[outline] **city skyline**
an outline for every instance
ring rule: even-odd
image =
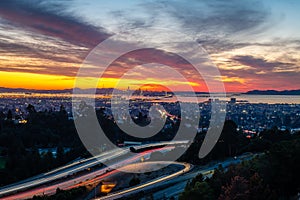
[[[0,52],[0,74],[1,82],[0,87],[36,89],[61,89],[72,88],[77,71],[87,55],[95,46],[109,37],[114,33],[130,31],[132,35],[155,34],[152,28],[172,30],[174,34],[181,33],[191,37],[201,45],[207,52],[213,64],[219,68],[221,75],[213,78],[223,81],[227,92],[243,92],[256,89],[267,90],[267,89],[286,90],[299,89],[300,57],[298,52],[300,47],[299,24],[296,20],[300,17],[297,11],[300,2],[294,1],[247,1],[243,2],[235,1],[226,2],[220,1],[191,1],[189,5],[181,1],[148,1],[144,2],[136,1],[128,1],[101,2],[90,4],[79,1],[37,1],[31,4],[24,1],[1,1],[0,6]],[[134,76],[134,70],[124,81],[123,90],[129,86],[143,83],[160,84],[167,86],[176,86],[180,92],[186,85],[190,85],[197,91],[208,91],[202,79],[194,76],[185,63],[179,62],[176,69],[187,78],[187,82],[177,81],[172,79],[164,74],[158,76],[155,80],[150,76],[156,74],[160,67],[146,68],[140,67],[141,72],[139,77]],[[100,87],[114,87],[122,70],[130,65],[130,59],[120,61],[103,77]],[[167,63],[172,56],[166,59],[162,56],[158,58]],[[163,35],[158,43],[163,43],[166,39]],[[96,78],[88,76],[82,78],[86,80]],[[124,40],[131,40],[135,38],[127,38]],[[139,28],[140,32],[134,33]],[[144,56],[143,51],[139,56]]]

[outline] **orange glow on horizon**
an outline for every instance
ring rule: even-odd
[[[201,84],[194,82],[187,82],[171,81],[151,79],[140,80],[126,79],[122,79],[119,84],[119,79],[115,78],[111,78],[105,77],[100,79],[88,77],[77,78],[79,84],[82,89],[92,88],[96,85],[98,85],[97,88],[117,88],[122,90],[126,90],[129,86],[131,90],[139,89],[153,91],[170,91],[167,86],[174,88],[178,91],[186,91],[187,85],[192,88],[196,91],[201,91],[206,90],[206,87]],[[35,89],[40,90],[56,90],[69,89],[74,87],[75,77],[62,76],[56,75],[36,74],[32,73],[16,72],[0,72],[1,83],[0,87],[13,88]],[[76,88],[78,85],[75,85]]]
[[[35,74],[31,73],[15,72],[0,72],[1,86],[1,87],[14,88],[36,89],[44,90],[57,89],[61,89],[72,88],[73,86],[74,78],[65,76],[57,76],[53,75]]]
[[[38,89],[36,90],[57,90],[70,89],[74,88],[75,77],[55,75],[37,74],[32,73],[16,72],[0,72],[0,81],[1,79],[0,87],[11,88]],[[170,91],[167,86],[171,86],[177,90],[175,91],[188,91],[185,89],[187,84],[195,91],[200,92],[208,92],[207,86],[204,84],[191,81],[189,82],[164,81],[160,80],[143,80],[123,79],[122,83],[118,84],[119,79],[115,78],[110,78],[107,77],[99,79],[98,88],[117,88],[123,90],[127,90],[129,85],[131,90],[136,90],[140,88],[143,90],[154,91]],[[253,89],[267,89],[259,87],[260,83],[259,81],[255,82],[247,79],[242,79],[223,76],[221,79],[223,82],[227,92],[244,92]],[[82,89],[92,88],[90,82],[97,83],[97,79],[89,77],[78,78],[85,83],[80,85]]]

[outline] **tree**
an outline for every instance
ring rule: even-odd
[[[0,133],[3,129],[3,121],[5,117],[4,113],[2,112],[0,112]]]
[[[60,144],[57,148],[57,152],[56,157],[58,165],[60,165],[64,163],[64,150],[62,146]]]
[[[263,180],[259,175],[257,172],[251,177],[250,178],[249,185],[250,195],[250,199],[253,200],[257,200],[278,199],[274,191],[271,191],[268,185],[265,184]]]
[[[211,178],[209,179],[208,180],[209,185],[210,185],[214,192],[215,196],[219,196],[221,192],[222,186],[226,184],[225,173],[224,169],[222,165],[219,165],[218,168],[215,169],[213,174]]]
[[[244,200],[248,200],[250,191],[249,190],[249,183],[244,177],[236,176],[231,180],[230,184],[224,187],[223,185],[222,190],[222,192],[218,199],[221,200],[240,200],[240,199]]]
[[[48,172],[51,168],[53,168],[53,167],[55,163],[54,160],[55,162],[53,155],[51,151],[50,152],[49,150],[43,158],[44,167],[45,167]]]
[[[184,191],[179,197],[179,200],[200,200],[198,199],[205,200],[213,200],[214,198],[213,191],[207,182],[203,181],[205,182],[196,182],[194,186],[195,187],[189,188],[191,187],[187,187]]]
[[[34,106],[30,104],[29,103],[26,109],[29,113],[35,113],[36,111]]]
[[[199,182],[203,182],[204,178],[202,174],[201,173],[199,174],[194,178],[193,178],[191,183],[192,187],[195,187],[196,183]]]
[[[228,121],[225,121],[223,129],[221,134],[220,139],[219,141],[223,141],[225,146],[227,147],[227,153],[230,157],[231,156],[236,154],[236,148],[238,140],[238,137],[237,126],[235,122],[231,120],[226,120]]]
[[[12,112],[9,108],[7,115],[7,120],[12,120],[13,116]]]
[[[260,172],[264,178],[265,181],[273,188],[277,191],[280,196],[291,196],[296,195],[299,190],[300,186],[300,156],[299,158],[300,152],[300,139],[296,139],[291,141],[283,141],[279,143],[273,145],[270,149],[268,155],[264,157],[265,160],[258,161],[265,164],[261,165],[259,169]]]

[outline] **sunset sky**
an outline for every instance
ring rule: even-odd
[[[167,1],[163,0],[124,0],[98,1],[70,0],[34,1],[9,0],[0,2],[0,87],[38,89],[64,89],[73,87],[75,77],[79,68],[92,49],[115,33],[122,32],[128,32],[129,38],[123,38],[122,42],[135,39],[132,35],[138,36],[142,38],[146,35],[160,35],[152,29],[166,29],[174,34],[162,36],[156,42],[165,42],[170,38],[176,38],[180,42],[181,34],[191,38],[205,49],[213,64],[218,67],[221,73],[219,77],[212,77],[223,81],[227,92],[239,92],[257,89],[274,89],[278,90],[295,89],[300,89],[300,0],[271,0],[261,1],[249,0],[245,1],[237,0],[228,1],[214,0]],[[113,87],[128,67],[149,61],[153,58],[163,64],[175,65],[175,69],[186,77],[187,81],[178,80],[167,73],[160,73],[160,66],[148,67],[139,66],[126,74],[122,83],[124,88],[131,87],[140,83],[151,84],[173,85],[179,90],[183,90],[184,85],[188,84],[200,91],[206,90],[205,85],[200,77],[189,67],[187,62],[170,53],[154,51],[143,51],[131,53],[115,61],[102,79],[98,87]],[[79,77],[86,80],[96,78],[88,73],[85,77]]]

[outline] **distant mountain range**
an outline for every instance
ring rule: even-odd
[[[300,89],[298,90],[285,90],[281,91],[273,90],[255,90],[249,91],[243,94],[258,95],[300,95]]]

